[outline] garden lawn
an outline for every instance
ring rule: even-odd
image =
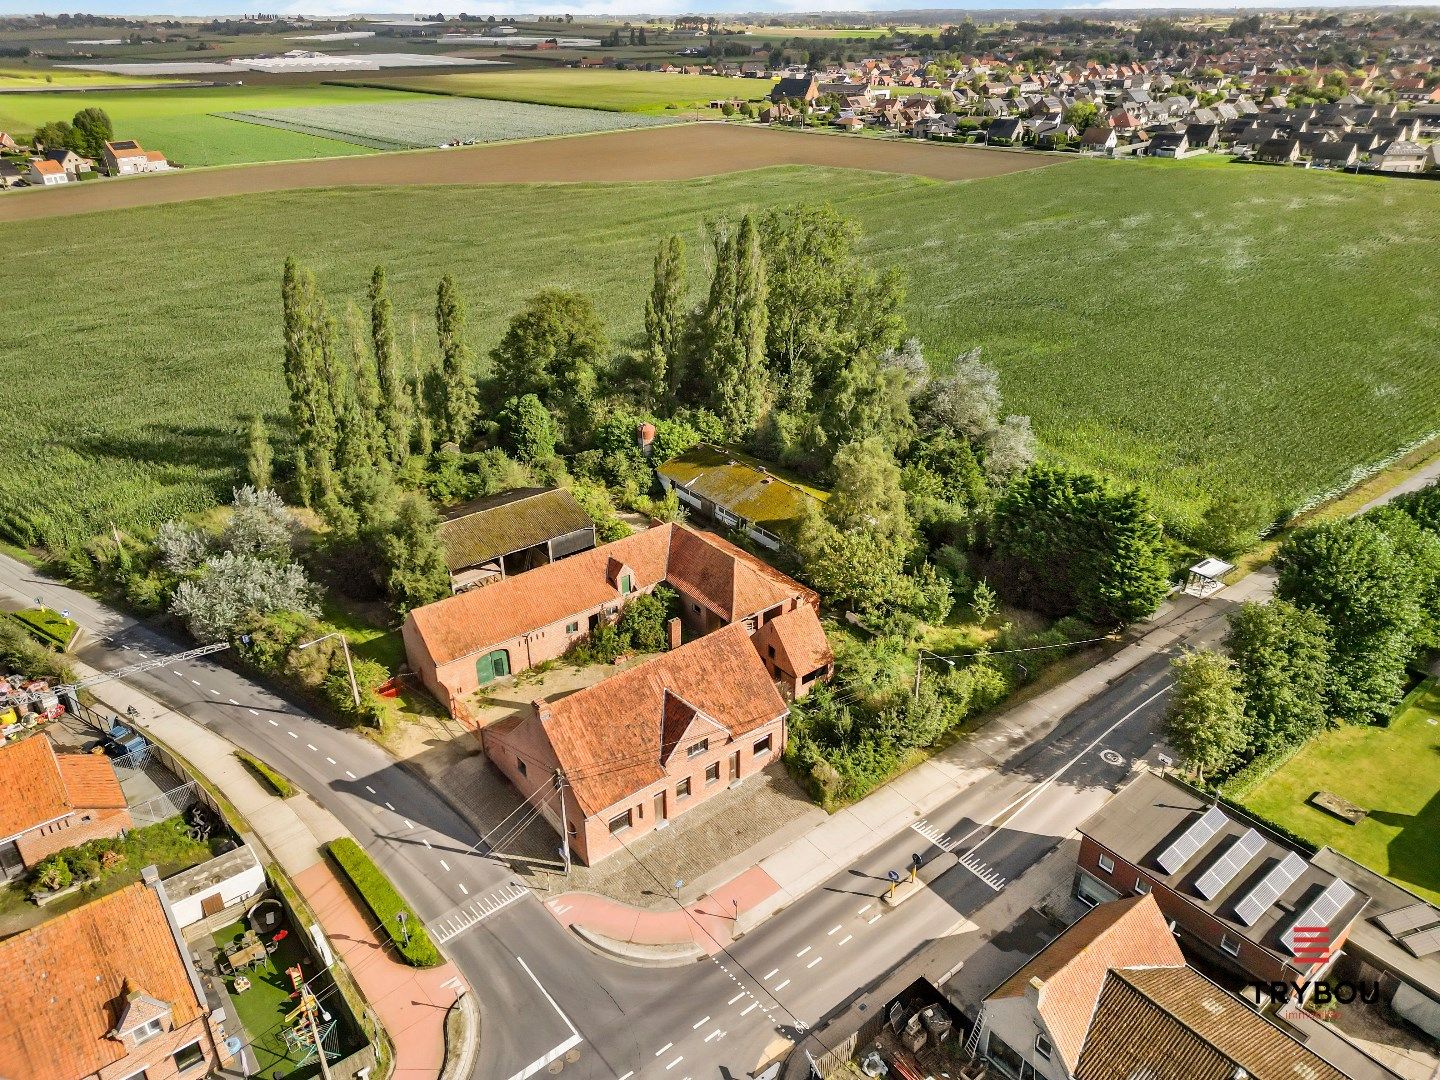
[[[1387,727],[1350,726],[1321,734],[1252,791],[1244,801],[1251,810],[1315,843],[1331,846],[1432,901],[1440,902],[1440,688],[1433,680],[1411,695]],[[1354,827],[1308,804],[1307,800],[1317,791],[1330,791],[1370,812],[1367,817]]]
[[[773,85],[769,80],[728,80],[709,76],[654,72],[555,68],[412,76],[365,81],[367,85],[386,86],[443,94],[625,112],[657,112],[707,109],[710,100],[736,98],[757,100],[768,95]]]
[[[110,115],[118,137],[135,139],[148,149],[161,150],[171,161],[188,166],[198,166],[286,160],[369,153],[373,150],[348,142],[227,119],[213,114],[258,109],[359,104],[414,99],[395,92],[368,88],[312,85],[267,85],[165,90],[115,91],[92,100],[69,94],[30,94],[0,95],[0,129],[25,136],[46,121],[71,118],[79,109],[96,104]]]
[[[306,1052],[287,1048],[284,1033],[287,1026],[283,1019],[298,1005],[298,999],[291,999],[291,984],[285,973],[286,968],[302,961],[304,954],[292,931],[265,963],[244,974],[250,981],[250,989],[238,994],[233,989],[234,976],[224,976],[225,983],[257,1065],[255,1076],[270,1077],[276,1075],[306,1077],[317,1075],[319,1071],[317,1063],[301,1068],[298,1063]],[[212,939],[221,953],[244,933],[247,925],[238,922],[216,932]],[[305,975],[312,978],[315,974],[313,967],[305,965]]]
[[[658,239],[677,230],[686,239],[692,299],[701,298],[705,219],[774,205],[828,202],[861,225],[874,264],[899,267],[908,286],[907,318],[934,363],[976,346],[1001,370],[1006,409],[1031,415],[1047,455],[1140,484],[1169,519],[1193,519],[1217,494],[1249,494],[1278,510],[1347,482],[1352,471],[1440,428],[1440,367],[1433,356],[1440,296],[1440,185],[1239,165],[1207,168],[1133,162],[1075,161],[983,181],[948,183],[853,170],[788,167],[683,182],[357,188],[252,195],[3,225],[0,240],[28,256],[0,266],[9,329],[0,380],[25,389],[26,406],[0,428],[0,536],[25,543],[69,544],[109,528],[144,528],[227,499],[243,465],[239,421],[258,409],[283,432],[286,405],[279,324],[279,270],[291,252],[313,267],[336,311],[363,299],[373,265],[388,266],[398,326],[414,324],[433,355],[434,286],[452,272],[470,309],[470,344],[483,359],[519,305],[547,285],[589,293],[620,346],[636,344]],[[80,268],[103,234],[105,260]],[[36,275],[34,265],[74,268]]]

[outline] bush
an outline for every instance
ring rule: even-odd
[[[402,958],[412,966],[424,968],[437,966],[444,961],[422,922],[367,853],[352,838],[335,839],[324,846],[388,936]],[[400,930],[400,916],[405,915],[406,933]]]
[[[29,890],[32,895],[42,892],[56,891],[69,887],[73,882],[73,874],[67,862],[59,852],[42,860],[33,870],[31,884]]]
[[[234,755],[244,765],[276,795],[283,799],[289,798],[297,793],[297,789],[288,780],[259,759],[237,750]]]

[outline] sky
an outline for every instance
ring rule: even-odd
[[[567,5],[560,0],[474,0],[470,4],[445,0],[437,4],[416,8],[431,14],[442,11],[450,15],[466,12],[501,17],[535,13],[636,16],[687,13],[751,13],[757,10],[756,0],[707,0],[700,6],[692,0],[575,0]],[[358,9],[354,0],[303,0],[293,3],[270,0],[158,0],[68,0],[64,5],[50,10],[82,10],[96,15],[224,16],[259,10],[277,14],[321,17],[354,15]],[[818,9],[814,0],[764,0],[763,10],[780,13],[823,10],[829,12],[862,11],[880,13],[889,10],[916,11],[916,0],[825,0],[824,9]],[[1089,3],[1066,0],[1032,0],[1022,8],[1027,11],[1048,10],[1092,11],[1141,9],[1134,0],[1093,0]],[[1348,8],[1401,6],[1391,0],[1355,0],[1325,4],[1323,0],[1286,4],[1282,1],[1265,8],[1327,6]],[[942,6],[948,15],[959,10],[998,10],[994,0],[952,0]],[[36,0],[0,0],[0,15],[28,14],[37,10]],[[1167,0],[1163,8],[1218,10],[1214,0]]]

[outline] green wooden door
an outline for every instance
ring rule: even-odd
[[[503,677],[510,674],[509,656],[506,650],[501,649],[489,653],[477,661],[477,678],[480,685],[485,685],[497,678]]]

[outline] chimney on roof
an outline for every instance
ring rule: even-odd
[[[1025,989],[1025,996],[1032,1004],[1038,1007],[1041,994],[1045,985],[1045,981],[1037,975],[1031,977]]]
[[[682,643],[682,623],[680,617],[672,617],[667,624],[667,647],[671,650],[679,648]]]
[[[544,726],[551,718],[551,710],[549,702],[542,698],[536,698],[532,703],[537,718]]]

